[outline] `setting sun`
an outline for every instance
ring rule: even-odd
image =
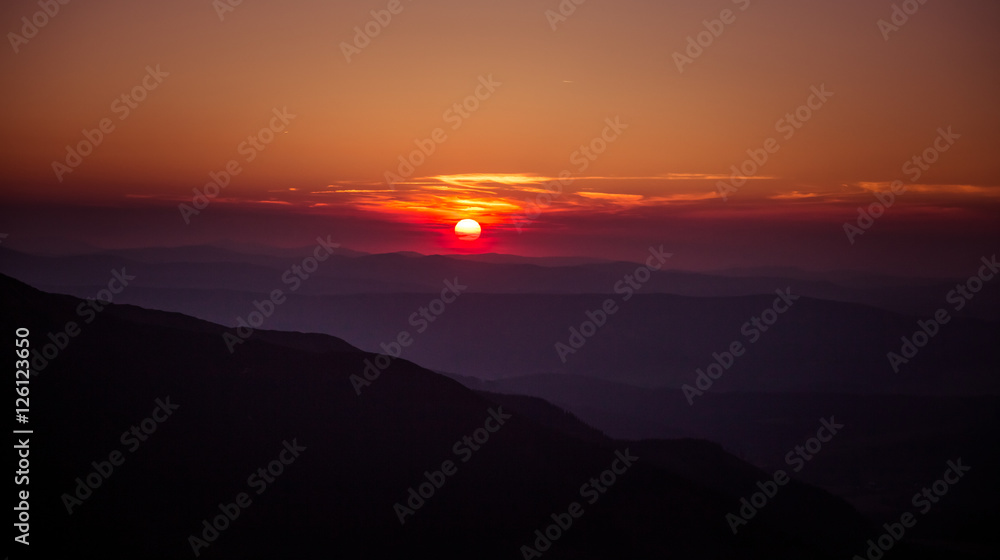
[[[482,230],[480,224],[474,220],[470,219],[463,219],[456,224],[455,228],[455,232],[461,241],[473,241],[479,238]]]

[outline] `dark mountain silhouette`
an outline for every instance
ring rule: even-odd
[[[734,538],[725,519],[767,474],[709,444],[691,441],[615,441],[595,431],[541,400],[473,392],[454,381],[402,360],[395,361],[358,397],[349,379],[374,357],[331,337],[261,332],[231,356],[222,342],[223,327],[175,314],[119,305],[109,306],[90,323],[83,323],[75,311],[81,299],[44,293],[2,275],[5,333],[28,327],[34,349],[70,321],[80,322],[81,331],[32,378],[31,505],[34,552],[102,558],[191,558],[188,538],[248,487],[247,476],[278,457],[286,441],[305,448],[283,472],[236,518],[200,556],[207,558],[387,558],[391,557],[512,558],[573,501],[580,501],[580,485],[609,467],[617,450],[642,450],[636,463],[544,554],[548,558],[845,558],[858,551],[878,532],[842,501],[793,481]],[[424,475],[455,456],[452,444],[479,428],[497,406],[512,417],[401,527],[393,508]],[[124,450],[119,435],[151,415],[158,398],[178,406],[103,482],[69,516],[62,498],[115,450]]]
[[[689,406],[680,390],[637,387],[574,375],[537,375],[487,381],[452,374],[469,387],[499,393],[533,395],[547,400],[616,439],[696,438],[718,442],[728,451],[767,471],[787,467],[786,454],[814,433],[820,418],[834,416],[846,428],[795,476],[844,498],[875,521],[898,515],[899,504],[907,504],[917,489],[938,478],[945,458],[961,457],[984,473],[1000,471],[1000,451],[995,444],[1000,436],[1000,397],[925,397],[897,395],[750,393],[717,392],[700,397],[694,406]],[[989,475],[963,481],[963,487],[937,506],[942,514],[922,522],[920,533],[930,538],[989,542],[991,532],[984,530],[1000,521],[993,499],[1000,491],[1000,481]]]

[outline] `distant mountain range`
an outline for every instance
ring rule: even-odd
[[[920,328],[917,321],[946,306],[947,287],[919,280],[904,286],[863,289],[795,278],[726,277],[667,271],[653,274],[635,291],[621,279],[637,270],[634,262],[552,267],[474,262],[442,256],[410,257],[394,254],[351,257],[331,256],[303,280],[289,275],[289,267],[301,264],[310,250],[297,257],[245,256],[218,248],[198,248],[143,251],[144,262],[110,254],[52,258],[0,250],[0,271],[44,289],[92,298],[108,283],[112,270],[127,269],[135,278],[114,301],[182,313],[235,328],[278,288],[285,298],[262,328],[331,334],[369,351],[377,351],[406,330],[415,336],[404,357],[435,370],[488,379],[540,374],[575,374],[644,386],[677,388],[690,383],[736,340],[746,345],[746,351],[713,386],[711,391],[827,392],[873,394],[975,395],[1000,393],[1000,380],[995,375],[995,344],[1000,338],[1000,322],[978,317],[996,315],[998,289],[985,289],[906,364],[892,364],[887,356],[902,349],[901,337],[911,338]],[[620,309],[577,349],[570,345],[573,335],[608,298]],[[779,289],[801,298],[766,331],[747,324],[772,305]],[[418,313],[440,295],[446,281],[464,286],[461,296],[428,320]],[[923,294],[905,303],[911,312],[889,310],[897,305],[852,302],[872,297],[881,290],[899,297],[908,292]]]
[[[517,294],[615,294],[615,286],[628,274],[634,273],[638,263],[604,261],[580,257],[533,258],[498,254],[425,256],[414,253],[367,254],[337,247],[333,256],[322,264],[300,293],[312,295],[338,295],[400,293],[433,293],[445,278],[459,277],[472,293]],[[238,246],[241,250],[211,246],[128,249],[61,256],[40,256],[14,250],[0,246],[0,272],[52,289],[96,285],[105,280],[108,266],[130,266],[143,270],[138,286],[257,292],[270,289],[285,270],[309,256],[314,247],[283,249]],[[945,296],[960,279],[902,278],[843,271],[821,273],[782,268],[738,269],[707,273],[672,270],[668,264],[642,285],[642,294],[658,293],[699,297],[726,297],[767,294],[792,283],[798,294],[813,298],[862,304],[911,315],[929,314],[944,304]],[[962,311],[963,316],[1000,320],[1000,293],[986,290],[975,303]]]

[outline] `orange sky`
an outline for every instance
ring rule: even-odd
[[[278,203],[300,213],[350,212],[402,223],[452,222],[471,216],[496,229],[512,227],[549,180],[566,171],[573,179],[530,226],[545,229],[558,213],[611,216],[669,207],[721,219],[742,199],[741,213],[795,220],[824,217],[834,225],[852,218],[855,208],[899,178],[911,186],[892,213],[931,216],[960,221],[997,206],[1000,129],[998,90],[1000,4],[990,1],[928,1],[886,40],[876,22],[890,19],[893,2],[776,0],[586,1],[553,29],[545,10],[558,10],[559,1],[401,1],[385,27],[372,23],[371,10],[385,10],[389,1],[342,2],[299,0],[278,3],[246,0],[220,17],[212,2],[70,2],[28,38],[0,55],[5,82],[0,98],[5,109],[2,199],[115,205],[137,200],[179,204],[234,159],[241,169],[213,205]],[[723,201],[717,185],[770,138],[780,146],[747,183]],[[941,127],[961,137],[914,181],[908,179],[902,165],[932,145]],[[679,72],[675,56],[725,10],[733,21]],[[53,163],[67,164],[67,147],[77,145],[103,122],[111,132],[69,172]],[[39,6],[29,2],[7,2],[0,10],[7,31],[20,34]],[[384,181],[416,147],[415,140],[435,149],[393,190]],[[818,87],[833,95],[807,112],[809,119],[790,129],[786,116],[809,102]],[[291,115],[258,151],[243,142],[274,122],[275,110]],[[367,23],[379,34],[347,57],[343,49]],[[582,166],[581,149],[603,135],[607,149]],[[146,79],[141,103],[122,99]],[[608,134],[608,119],[626,125]],[[146,78],[150,68],[160,70],[159,79]],[[212,220],[210,208],[197,220]]]

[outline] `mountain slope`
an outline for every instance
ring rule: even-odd
[[[734,538],[724,516],[739,505],[740,494],[727,490],[728,480],[751,480],[760,473],[719,450],[690,453],[682,443],[605,441],[568,418],[555,419],[548,405],[527,405],[472,392],[456,382],[403,361],[395,362],[358,396],[350,380],[372,356],[326,338],[298,344],[293,334],[253,336],[231,356],[221,338],[224,328],[166,313],[113,305],[86,324],[32,380],[32,538],[38,551],[113,558],[191,558],[190,538],[245,491],[253,501],[200,555],[209,558],[378,558],[432,554],[439,558],[512,558],[573,501],[581,501],[580,486],[609,467],[632,444],[649,450],[649,458],[640,457],[544,555],[548,558],[663,558],[840,558],[861,546],[873,529],[841,502],[792,485],[774,502],[802,508],[792,519],[775,506]],[[4,329],[29,328],[34,347],[76,316],[77,299],[45,294],[3,276]],[[446,460],[454,460],[458,470],[401,526],[393,507]],[[68,515],[64,497],[112,456],[120,451],[125,459]],[[483,426],[500,408],[511,417],[463,463],[454,445]],[[304,448],[258,496],[248,476],[281,456],[286,444]],[[158,399],[178,407],[132,450],[121,434],[155,415]],[[719,474],[718,481],[696,481],[673,470],[664,456],[681,463],[711,465]],[[836,538],[804,527],[837,527]],[[109,528],[115,532],[114,546],[108,547]]]

